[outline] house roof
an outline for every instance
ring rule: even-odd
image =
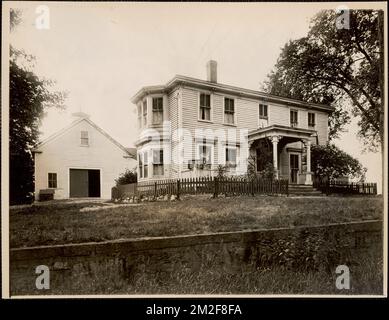
[[[129,154],[133,156],[135,158],[136,158],[137,150],[137,148],[125,148]]]
[[[203,80],[180,75],[177,75],[164,85],[152,86],[146,86],[140,89],[131,99],[132,102],[136,104],[140,100],[146,95],[148,94],[164,92],[168,92],[177,86],[182,85],[189,85],[195,87],[228,93],[236,94],[243,97],[253,98],[262,100],[268,102],[281,103],[294,106],[301,106],[310,109],[315,109],[330,112],[334,111],[334,107],[327,105],[314,103],[310,103],[295,99],[288,98],[270,94],[259,91],[218,83],[215,83]]]
[[[84,116],[86,117],[81,117],[72,122],[70,125],[60,130],[52,135],[46,139],[38,143],[34,149],[33,152],[42,152],[38,149],[40,148],[44,145],[60,136],[64,134],[72,128],[83,121],[85,121],[88,123],[113,143],[125,152],[128,156],[132,158],[136,158],[136,150],[135,148],[127,148],[122,145],[96,124],[91,120],[88,117]],[[134,149],[135,149],[135,153],[134,154]]]

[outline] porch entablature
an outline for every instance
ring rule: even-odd
[[[259,139],[277,137],[281,138],[285,137],[287,138],[291,138],[291,140],[299,140],[304,141],[309,139],[316,134],[316,131],[314,130],[300,128],[296,128],[278,125],[270,126],[253,130],[248,133],[248,140],[249,144]]]

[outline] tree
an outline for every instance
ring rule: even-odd
[[[9,108],[10,124],[9,138],[10,164],[10,204],[30,203],[33,199],[34,183],[34,166],[32,150],[38,141],[39,135],[39,127],[46,108],[53,107],[65,108],[63,104],[66,95],[61,92],[55,92],[48,90],[54,83],[49,80],[41,79],[33,73],[32,68],[33,57],[11,47],[10,52],[9,86],[10,90],[10,104]],[[20,12],[16,13],[11,8],[11,26],[15,27],[20,18]],[[17,22],[13,21],[13,17],[18,17]]]
[[[299,99],[309,102],[328,104],[335,106],[335,111],[330,117],[330,137],[335,139],[342,130],[344,125],[349,122],[351,116],[358,117],[359,130],[358,134],[368,149],[376,151],[380,145],[383,149],[384,112],[383,107],[383,61],[384,57],[382,32],[383,24],[383,12],[379,11],[357,10],[349,10],[350,28],[339,29],[335,27],[338,14],[331,10],[324,10],[313,18],[311,26],[307,36],[297,40],[289,41],[284,47],[273,70],[269,75],[263,86],[264,90],[272,94]]]
[[[352,157],[352,156],[341,150],[331,143],[326,145],[312,145],[311,154],[311,166],[313,172],[318,179],[322,181],[347,176],[351,178],[364,178],[365,169],[358,160]]]
[[[124,173],[120,174],[120,176],[115,180],[116,184],[116,186],[134,183],[138,182],[137,181],[137,173],[136,169],[132,170],[127,169]]]
[[[10,9],[10,28],[11,32],[19,23],[20,25],[22,12],[20,9]]]

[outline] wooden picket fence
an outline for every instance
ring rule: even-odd
[[[314,180],[313,187],[327,194],[348,194],[371,195],[377,195],[377,183],[355,183],[349,182],[351,183],[336,181],[324,181]]]
[[[224,178],[210,177],[199,177],[197,178],[192,178],[161,180],[124,185],[112,188],[112,198],[117,199],[134,196],[141,197],[157,197],[169,195],[174,195],[178,197],[185,194],[211,194],[215,197],[221,194],[228,195],[244,195],[267,194],[271,195],[280,194],[288,195],[288,180],[261,180],[263,179],[250,180],[240,177],[228,177]]]

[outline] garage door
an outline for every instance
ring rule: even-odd
[[[100,197],[100,170],[88,169],[70,169],[70,197]]]

